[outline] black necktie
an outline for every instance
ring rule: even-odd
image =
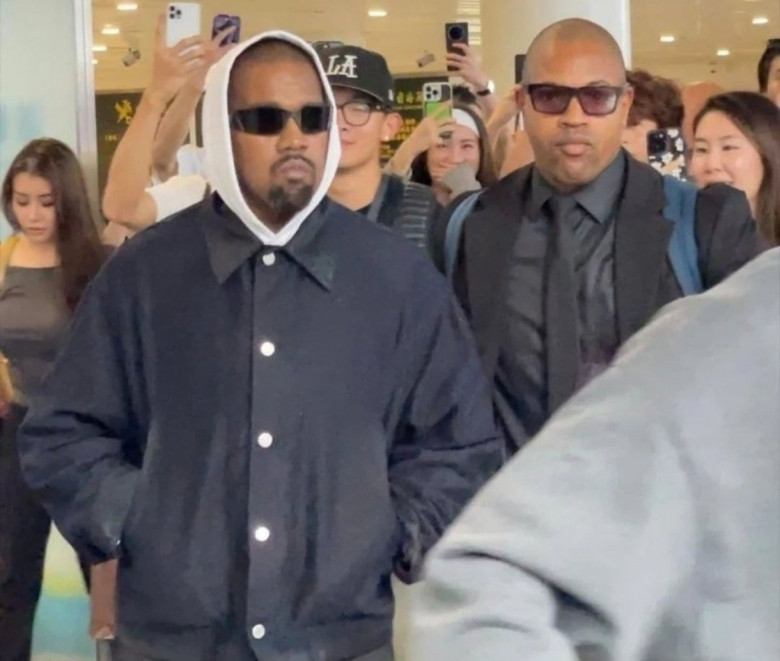
[[[577,386],[580,360],[577,302],[577,289],[574,270],[574,239],[571,214],[577,203],[572,197],[553,196],[548,203],[551,220],[551,231],[548,245],[547,284],[545,294],[546,345],[548,386],[548,413],[552,415],[575,391]]]

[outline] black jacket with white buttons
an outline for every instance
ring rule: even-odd
[[[32,408],[19,437],[24,472],[69,542],[95,561],[120,556],[118,637],[139,653],[166,659],[342,660],[368,653],[390,641],[393,606],[390,578],[393,569],[407,582],[418,576],[423,557],[468,500],[498,467],[501,452],[492,414],[490,390],[464,318],[445,282],[421,251],[392,232],[325,199],[285,248],[264,247],[216,195],[135,237],[118,251],[86,293],[57,365]]]

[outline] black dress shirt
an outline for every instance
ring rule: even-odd
[[[509,439],[528,439],[538,431],[549,417],[546,356],[547,333],[544,313],[546,264],[550,242],[550,215],[548,202],[557,191],[534,169],[529,190],[522,201],[523,215],[510,265],[501,342],[496,375],[496,404]],[[624,183],[625,157],[622,152],[592,183],[572,194],[577,203],[567,217],[574,236],[574,270],[577,286],[577,309],[580,356],[578,385],[583,385],[606,368],[619,346],[615,307],[614,260],[616,206]]]
[[[393,608],[390,578],[393,569],[406,581],[418,576],[424,554],[501,461],[488,385],[464,319],[445,282],[420,251],[401,238],[332,202],[324,201],[285,248],[264,248],[215,196],[133,239],[118,252],[87,292],[59,361],[30,414],[19,438],[26,475],[70,543],[97,561],[120,554],[118,636],[130,647],[153,658],[187,661],[341,661],[368,653],[390,642]]]

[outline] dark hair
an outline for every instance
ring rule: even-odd
[[[751,92],[730,92],[710,98],[694,120],[693,127],[695,133],[702,118],[709,112],[721,112],[729,118],[755,147],[760,156],[764,171],[763,178],[757,195],[755,215],[758,226],[765,238],[774,246],[780,245],[780,142],[777,137],[780,133],[780,109],[770,100],[759,94]]]
[[[768,40],[766,48],[759,61],[757,69],[757,73],[759,89],[762,94],[767,92],[768,82],[771,66],[775,58],[780,57],[780,37]]]
[[[627,72],[627,81],[634,89],[634,96],[633,103],[629,112],[628,126],[635,126],[644,120],[654,121],[659,129],[668,128],[678,128],[682,126],[684,110],[680,88],[671,80],[653,75],[644,70],[638,69]]]
[[[478,99],[475,93],[468,87],[462,84],[457,84],[452,87],[452,91],[453,103],[461,105],[478,105]]]
[[[496,182],[497,178],[491,150],[489,137],[484,122],[470,107],[456,104],[454,108],[466,112],[474,121],[478,129],[479,139],[480,165],[475,179],[484,187],[490,186]],[[431,186],[433,182],[427,164],[427,151],[417,155],[411,164],[411,181],[425,185]]]
[[[86,185],[81,167],[74,153],[63,143],[53,138],[36,139],[27,144],[13,160],[2,184],[2,208],[13,229],[18,232],[21,228],[13,212],[12,202],[14,181],[17,175],[25,173],[45,179],[51,185],[56,216],[56,245],[60,263],[60,279],[62,291],[68,308],[74,310],[86,286],[102,266],[105,252],[101,243],[88,198]]]

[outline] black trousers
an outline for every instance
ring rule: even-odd
[[[50,527],[50,519],[23,480],[17,452],[16,439],[17,432],[26,412],[22,407],[13,406],[8,417],[0,421],[0,657],[4,661],[29,661],[34,617],[41,589],[45,551]]]

